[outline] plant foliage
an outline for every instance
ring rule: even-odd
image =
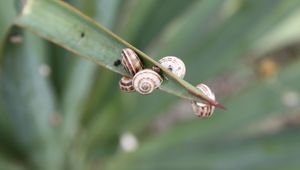
[[[300,47],[299,14],[300,4],[298,0],[275,1],[271,0],[216,0],[212,1],[150,0],[71,0],[65,1],[35,0],[0,1],[0,32],[1,44],[0,88],[1,92],[0,109],[0,169],[11,170],[27,170],[32,169],[55,170],[72,169],[85,170],[104,169],[110,170],[129,169],[295,169],[299,169],[299,144],[300,96],[299,66]],[[158,65],[156,61],[163,56],[172,55],[179,56],[187,65],[187,75],[185,79],[195,85],[200,82],[208,84],[216,93],[217,98],[229,108],[226,112],[217,110],[211,119],[200,119],[194,116],[189,102],[158,91],[148,96],[121,93],[118,89],[119,73],[123,75],[127,74],[122,67],[114,68],[112,64],[119,56],[120,50],[125,47],[131,47],[139,53],[148,67]],[[186,89],[196,89],[184,80],[176,80],[168,70],[163,71],[169,78],[163,90],[184,98],[195,99]],[[124,139],[124,134],[132,134],[137,140],[136,150],[127,151],[121,143]],[[75,57],[77,54],[91,61]],[[118,37],[125,39],[129,44]],[[117,34],[112,34],[108,29]]]

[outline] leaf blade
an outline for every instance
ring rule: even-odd
[[[132,48],[134,50],[139,54],[146,67],[150,67],[155,66],[159,67],[167,78],[162,84],[160,89],[171,94],[187,99],[199,101],[204,100],[213,105],[220,106],[217,102],[213,101],[196,88],[185,81],[177,77],[164,67],[141,51],[137,49],[108,30],[82,14],[78,11],[70,6],[60,1],[53,1],[43,0],[37,1],[29,0],[25,6],[22,15],[19,16],[15,22],[16,25],[27,29],[42,37],[63,47],[82,57],[90,60],[97,64],[102,66],[122,75],[129,75],[122,66],[114,66],[114,62],[120,58],[121,50],[126,47]],[[40,6],[47,6],[47,10],[45,10]],[[48,21],[56,21],[54,23]]]

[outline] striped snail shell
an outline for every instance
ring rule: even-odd
[[[199,117],[211,117],[214,111],[215,107],[215,106],[209,104],[193,101],[192,102],[192,108],[195,114]],[[213,100],[215,100],[215,95],[207,85],[203,84],[198,84],[196,87],[204,93],[205,95]]]
[[[140,71],[134,76],[132,82],[133,80],[133,85],[135,90],[141,94],[150,94],[152,91],[160,86],[163,80],[159,74],[154,71],[150,69],[145,69],[141,71]]]
[[[135,91],[134,86],[133,88],[132,78],[123,76],[120,80],[119,82],[119,86],[121,90],[127,92],[131,92]]]
[[[129,73],[132,77],[133,76],[138,72],[143,69],[143,65],[137,54],[131,49],[130,48],[127,48],[123,49],[121,54],[122,58],[121,57],[121,62],[124,67]]]
[[[185,75],[186,71],[186,68],[184,62],[180,59],[174,56],[166,56],[159,60],[160,64],[168,69],[172,72],[179,77],[183,79]]]

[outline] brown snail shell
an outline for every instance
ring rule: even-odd
[[[183,79],[185,75],[186,71],[186,68],[184,62],[180,59],[174,56],[166,56],[159,60],[160,64],[168,69],[172,72],[179,77]]]
[[[119,83],[120,90],[127,92],[131,92],[135,91],[134,86],[133,88],[132,78],[123,76],[120,80]]]
[[[215,106],[209,104],[193,101],[192,102],[192,108],[196,116],[197,115],[199,117],[211,117],[214,111],[215,107]],[[213,100],[215,100],[215,95],[207,85],[203,84],[198,84],[196,87],[204,93],[205,95]]]
[[[141,94],[150,94],[154,89],[158,88],[161,84],[163,80],[159,74],[154,71],[150,69],[145,69],[141,71],[140,71],[134,76],[132,81],[133,83],[134,89]]]
[[[143,69],[143,65],[137,54],[131,49],[130,48],[127,48],[123,49],[121,54],[122,58],[121,57],[121,62],[124,67],[129,73],[132,77],[133,76],[138,72]]]

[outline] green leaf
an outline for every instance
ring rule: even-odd
[[[214,105],[222,107],[221,105],[205,96],[202,92],[198,90],[193,86],[171,73],[168,69],[164,68],[157,62],[142,52],[138,50],[103,27],[85,16],[73,8],[60,1],[39,0],[41,1],[28,0],[21,15],[17,19],[15,23],[20,26],[27,29],[44,38],[58,44],[80,56],[90,60],[113,71],[123,75],[129,75],[122,66],[114,66],[114,62],[119,59],[121,51],[124,47],[129,47],[135,50],[140,56],[145,66],[150,68],[155,65],[161,69],[166,78],[160,88],[162,90],[177,96],[191,100],[199,101],[201,99],[205,100]],[[47,10],[42,9],[41,6],[47,6]]]
[[[196,140],[183,143],[173,148],[162,150],[159,155],[146,155],[140,156],[134,159],[135,163],[130,162],[125,166],[113,166],[107,169],[118,169],[122,167],[122,169],[158,169],[156,170],[165,169],[231,169],[235,170],[242,169],[282,169],[280,168],[289,169],[297,169],[300,164],[297,158],[299,157],[299,148],[297,147],[300,140],[299,135],[299,128],[289,128],[277,134],[267,134],[255,137],[238,139],[234,138],[226,140],[222,139],[215,143],[208,143],[205,145],[199,145],[202,141]]]
[[[275,28],[285,18],[299,9],[300,2],[296,0],[282,1],[257,0],[251,1],[233,1],[233,3],[237,3],[234,12],[235,13],[226,14],[226,3],[221,0],[215,1],[198,1],[188,13],[180,18],[178,21],[166,28],[165,33],[161,35],[153,50],[155,55],[161,56],[170,55],[176,55],[183,59],[188,69],[188,73],[185,78],[194,83],[200,83],[193,77],[201,77],[201,80],[205,81],[233,67],[237,61],[245,59],[242,56],[251,54],[258,40]]]
[[[255,52],[259,55],[264,54],[277,48],[280,48],[287,45],[292,44],[299,42],[300,36],[300,30],[296,28],[300,27],[300,14],[299,10],[294,10],[293,13],[284,20],[276,27],[275,27],[265,35],[258,40],[255,45]]]
[[[1,21],[0,26],[0,37],[1,43],[3,43],[5,36],[9,29],[16,17],[15,5],[14,1],[0,1],[0,17]]]
[[[80,127],[80,120],[86,106],[91,102],[89,93],[98,98],[101,98],[101,96],[95,94],[93,86],[92,86],[95,81],[96,74],[97,68],[95,64],[86,61],[77,59],[72,66],[65,85],[64,90],[62,102],[63,113],[65,114],[65,136],[71,136],[70,139],[72,139],[77,131]],[[113,19],[113,17],[117,11],[115,9],[118,4],[117,2],[102,0],[103,1],[97,1],[97,6],[91,1],[86,1],[82,2],[83,6],[90,7],[85,10],[92,11],[97,11],[93,14],[99,19],[103,18],[103,24],[111,28],[113,24],[113,21],[110,21],[109,18]],[[106,72],[102,71],[99,77],[107,77],[108,79],[101,81],[102,85],[104,81],[110,84],[114,82],[107,81],[111,75]],[[97,12],[100,10],[94,10],[104,6],[107,8],[101,9],[100,13]],[[105,86],[101,85],[100,88],[105,89]],[[104,14],[102,10],[106,11],[104,16]],[[84,102],[88,100],[90,102]],[[96,104],[99,105],[99,103]]]
[[[56,169],[60,167],[63,159],[62,150],[58,144],[59,142],[57,133],[58,129],[55,128],[58,115],[54,97],[49,84],[40,71],[40,65],[39,60],[46,52],[42,50],[32,50],[33,48],[44,42],[29,34],[23,35],[22,31],[16,28],[14,28],[11,35],[20,37],[22,41],[18,42],[10,41],[10,36],[9,35],[4,49],[3,60],[1,68],[1,90],[6,112],[11,114],[9,115],[13,129],[15,146],[14,147],[26,153],[26,155],[23,159],[29,160],[30,163],[42,168],[43,169]],[[53,150],[56,153],[53,155]]]

